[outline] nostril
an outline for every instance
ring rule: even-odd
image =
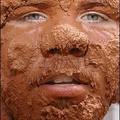
[[[60,49],[56,48],[51,48],[49,51],[50,54],[60,54]]]
[[[80,48],[73,48],[69,50],[69,54],[71,54],[78,57],[82,56],[83,53]]]
[[[78,48],[74,48],[70,49],[69,53],[73,54],[81,52],[80,51],[80,49]]]

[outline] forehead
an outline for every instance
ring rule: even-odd
[[[49,2],[49,3],[56,2],[64,2],[62,3],[67,2],[71,2],[69,1],[74,2],[72,1],[77,2],[81,2],[79,3],[83,2],[87,3],[88,2],[95,2],[102,3],[108,5],[113,8],[119,8],[119,0],[1,0],[1,5],[5,6],[8,5],[6,6],[14,4],[13,5],[25,4],[30,3],[34,4],[38,4],[42,2],[46,3]]]

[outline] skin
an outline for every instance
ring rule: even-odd
[[[2,79],[1,83],[2,89],[2,120],[64,120],[102,120],[112,103],[118,101],[118,97],[119,69],[118,65],[119,61],[119,35],[118,37],[119,29],[119,0],[98,0],[92,1],[86,0],[31,0],[24,2],[21,0],[1,0],[1,33],[2,37],[1,44],[1,61],[2,65],[1,67]],[[43,83],[52,77],[59,75],[76,77],[87,83],[87,85],[83,85],[80,91],[76,89],[70,92],[62,92],[55,88],[50,89],[39,83]],[[88,12],[93,11],[100,15],[98,20],[92,18],[92,21],[85,17]],[[30,17],[30,12],[35,12],[42,13],[42,17],[36,20]],[[63,91],[70,91],[68,86],[67,89],[63,88]]]

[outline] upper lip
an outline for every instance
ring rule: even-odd
[[[40,87],[38,86],[43,85],[50,84],[48,85],[59,84],[78,84],[89,85],[90,84],[90,80],[87,76],[85,80],[85,78],[81,78],[79,75],[75,74],[74,74],[71,76],[69,76],[65,74],[58,74],[60,75],[55,75],[51,76],[46,79],[42,79],[41,77],[31,82],[32,87],[33,86],[37,86]]]

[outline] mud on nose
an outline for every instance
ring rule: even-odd
[[[48,45],[48,48],[46,47],[47,48],[43,47],[47,50],[43,51],[49,56],[50,55],[58,54],[63,55],[71,55],[79,57],[81,57],[85,55],[87,51],[89,42],[88,39],[87,35],[75,27],[70,26],[72,25],[65,24],[63,25],[59,25],[55,27],[54,28],[51,32],[52,33],[50,33],[52,37],[50,38],[52,39],[48,39],[54,44],[52,45]]]

